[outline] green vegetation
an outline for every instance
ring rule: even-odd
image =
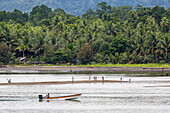
[[[157,67],[166,68],[170,68],[170,64],[157,64],[159,63],[155,64],[157,63],[142,64],[97,64],[83,65],[75,65],[71,64],[67,63],[69,64],[54,64],[56,65],[52,64],[39,64],[37,65],[44,66],[71,66],[86,67]],[[18,65],[14,65],[17,66],[35,66],[31,64],[20,64]]]
[[[164,67],[164,68],[168,67],[169,69],[170,65],[170,64],[160,64],[150,63],[152,64],[148,63],[150,64],[101,64],[87,65],[78,65],[81,67],[90,67],[88,66],[93,67],[162,67],[160,68]]]
[[[35,6],[29,14],[16,10],[13,12],[8,13],[4,11],[0,11],[0,64],[22,64],[21,63],[33,64],[33,62],[39,63],[58,64],[89,64],[93,65],[98,64],[106,64],[110,65],[115,64],[127,66],[130,64],[135,64],[134,66],[146,66],[143,64],[148,64],[146,67],[156,67],[169,65],[164,63],[170,63],[170,9],[165,9],[162,7],[157,6],[147,8],[139,5],[134,9],[130,6],[112,7],[105,2],[98,3],[96,11],[90,9],[84,14],[80,17],[66,13],[63,9],[57,9],[53,10],[45,5]],[[27,58],[21,61],[20,57]],[[150,64],[147,63],[158,63],[156,64]],[[135,65],[140,64],[142,65]]]

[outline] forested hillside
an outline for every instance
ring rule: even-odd
[[[29,13],[34,6],[44,4],[53,9],[57,9],[58,8],[64,9],[66,12],[71,14],[80,16],[81,15],[87,10],[91,8],[91,9],[96,10],[96,5],[101,2],[104,1],[106,1],[109,5],[113,7],[114,6],[120,6],[124,5],[132,6],[133,8],[137,6],[139,4],[145,7],[153,7],[157,5],[162,6],[166,9],[170,7],[170,1],[168,0],[0,0],[0,10],[10,11],[10,12],[14,10],[15,9],[21,10],[21,11]]]
[[[43,61],[47,63],[58,64],[62,63],[83,64],[94,64],[98,63],[102,64],[113,63],[120,63],[124,64],[129,63],[170,63],[170,8],[166,9],[163,7],[156,6],[152,7],[144,7],[139,5],[134,9],[130,6],[112,7],[105,2],[102,2],[96,5],[97,9],[95,10],[90,9],[85,12],[81,17],[69,14],[68,14],[62,9],[57,9],[53,10],[45,5],[36,6],[31,10],[30,14],[21,12],[20,10],[14,10],[14,12],[10,12],[0,11],[0,64],[17,64],[22,62],[18,59],[21,57],[26,57],[27,63],[30,63],[36,61]]]

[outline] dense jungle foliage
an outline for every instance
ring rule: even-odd
[[[17,9],[22,11],[23,12],[30,13],[30,12],[34,6],[38,5],[42,5],[42,4],[46,5],[54,10],[55,9],[59,8],[64,9],[65,12],[75,15],[80,16],[85,13],[85,11],[91,8],[91,9],[96,10],[96,4],[97,4],[103,1],[107,2],[110,6],[114,6],[118,7],[119,6],[123,6],[127,5],[130,6],[135,7],[139,4],[145,7],[153,7],[157,5],[158,5],[165,8],[166,9],[170,7],[170,1],[168,0],[0,0],[0,10],[10,11],[10,12],[14,10],[12,9]]]
[[[91,64],[102,63],[100,64],[119,63],[123,64],[130,63],[170,63],[170,8],[165,10],[164,7],[155,6],[146,8],[141,5],[136,5],[135,10],[130,6],[126,6],[112,7],[105,2],[98,3],[96,11],[90,9],[85,12],[81,17],[69,14],[68,14],[62,9],[57,9],[53,10],[45,5],[35,6],[30,13],[24,13],[16,9],[12,12],[0,11],[0,60],[1,64],[15,64],[20,63],[19,58],[22,57],[26,57],[27,63],[30,63],[36,61],[43,61],[47,63],[58,64],[66,63],[79,64]]]

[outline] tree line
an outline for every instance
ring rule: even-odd
[[[47,63],[58,64],[64,63],[81,64],[91,64],[100,63],[104,64],[111,63],[120,63],[124,64],[129,63],[166,63],[170,62],[170,8],[166,9],[163,7],[156,6],[154,7],[144,7],[141,5],[136,5],[135,10],[130,6],[126,6],[112,7],[105,2],[98,3],[96,11],[90,9],[85,12],[81,17],[69,14],[68,14],[62,9],[57,9],[53,10],[45,5],[35,6],[30,13],[24,13],[16,9],[12,12],[0,11],[0,64],[14,64],[19,63],[19,57],[26,57],[28,61],[27,63],[30,63],[34,61],[43,61]]]

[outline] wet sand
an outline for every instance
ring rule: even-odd
[[[159,85],[157,86],[144,86],[147,87],[170,87],[170,85]]]
[[[0,68],[0,71],[6,71],[6,72],[15,70],[16,71],[51,71],[68,72],[89,72],[104,71],[102,72],[110,71],[117,72],[115,71],[123,72],[121,71],[126,72],[130,72],[128,71],[135,72],[157,72],[155,71],[162,72],[170,72],[170,68],[164,68],[156,67],[152,68],[146,67],[85,67],[69,66],[5,66],[7,67]]]
[[[71,84],[86,83],[116,83],[120,82],[118,83],[126,82],[130,82],[128,81],[124,81],[110,80],[103,80],[105,81],[101,80],[89,80],[91,81],[87,80],[83,80],[85,81],[60,81],[46,82],[25,82],[11,83],[0,83],[0,87],[2,85],[55,85],[59,84],[57,85],[62,84]]]

